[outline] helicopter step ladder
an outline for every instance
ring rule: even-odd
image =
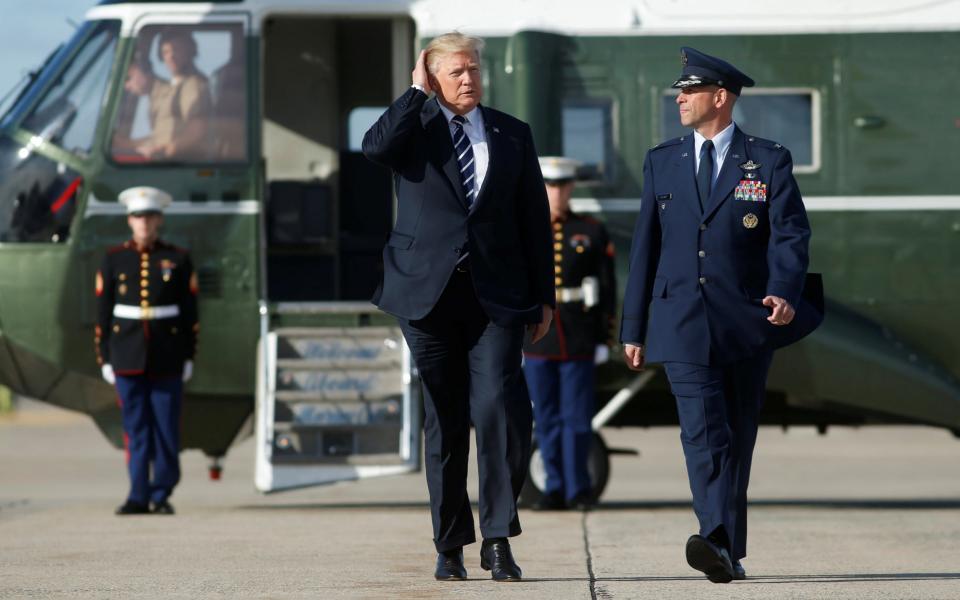
[[[409,472],[420,468],[420,406],[418,386],[412,386],[412,361],[400,330],[395,327],[362,326],[358,327],[290,327],[265,332],[258,351],[255,485],[262,493],[328,483]]]

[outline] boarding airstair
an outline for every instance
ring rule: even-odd
[[[410,384],[413,379],[410,355],[399,328],[387,325],[307,326],[281,327],[265,331],[258,354],[255,484],[258,490],[265,492],[407,472],[418,469],[420,461],[420,411],[419,388]],[[320,322],[323,315],[350,309],[340,304],[318,304],[309,307]]]

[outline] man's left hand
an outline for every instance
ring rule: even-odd
[[[194,365],[192,360],[186,360],[183,366],[182,377],[182,381],[185,383],[189,381],[192,378]]]
[[[549,305],[543,305],[543,314],[542,321],[537,324],[532,324],[527,326],[528,332],[531,332],[531,343],[536,343],[545,336],[549,329],[552,320],[553,310]]]
[[[793,319],[795,315],[795,310],[785,299],[775,296],[767,296],[762,301],[763,305],[773,309],[772,314],[766,319],[774,325],[780,326],[789,324]]]

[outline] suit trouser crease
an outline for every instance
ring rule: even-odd
[[[470,424],[472,420],[476,431],[478,460],[480,529],[484,538],[516,536],[520,533],[516,501],[526,476],[530,445],[532,417],[529,398],[520,366],[523,327],[503,328],[489,321],[477,300],[468,275],[459,273],[454,275],[432,312],[420,320],[398,320],[414,358],[423,384],[426,480],[430,497],[435,546],[440,552],[476,541],[471,507],[466,488]]]
[[[153,379],[143,375],[135,376],[117,376],[116,387],[121,400],[123,427],[128,440],[128,468],[131,485],[128,500],[141,504],[165,502],[169,497],[180,478],[179,456],[182,394],[182,381],[176,377]]]
[[[759,414],[764,400],[766,378],[772,355],[765,353],[727,366],[715,367],[673,362],[664,364],[676,400],[681,429],[681,437],[695,512],[698,518],[701,536],[716,534],[730,544],[732,558],[739,560],[746,555],[747,519],[747,491],[758,426]]]
[[[595,366],[590,360],[560,361],[526,357],[524,369],[534,409],[535,432],[547,475],[545,493],[561,493],[568,501],[578,495],[591,493],[592,487],[587,464],[592,438],[591,420],[594,412],[594,394]]]

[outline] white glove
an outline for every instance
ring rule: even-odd
[[[608,345],[601,344],[596,346],[595,350],[594,361],[596,365],[600,365],[608,362],[610,353]]]
[[[192,377],[193,373],[193,360],[186,360],[183,366],[182,377],[182,381],[185,383],[189,381]]]
[[[102,377],[107,383],[114,386],[116,382],[116,378],[111,364],[106,363],[102,365],[101,370]]]

